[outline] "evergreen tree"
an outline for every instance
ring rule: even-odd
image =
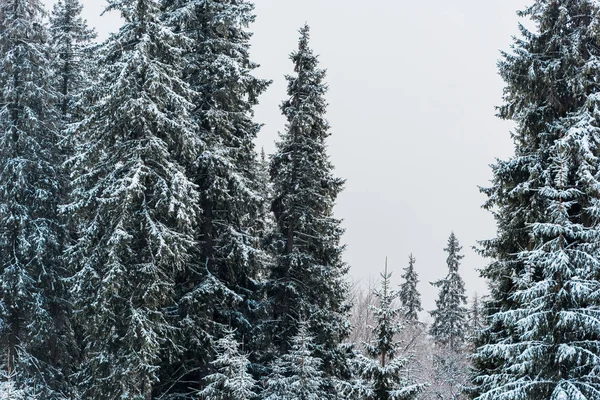
[[[351,390],[350,397],[363,400],[405,400],[414,399],[427,385],[413,383],[407,378],[408,365],[411,361],[410,357],[402,357],[402,343],[395,340],[402,331],[402,325],[399,320],[402,310],[394,306],[399,296],[399,292],[393,291],[390,287],[391,273],[388,273],[386,260],[386,268],[382,276],[381,289],[373,291],[378,303],[373,309],[375,324],[373,328],[373,340],[363,344],[367,355],[359,354],[355,361],[355,368],[358,379],[356,385]]]
[[[268,284],[268,293],[271,304],[273,325],[271,336],[278,353],[283,354],[289,350],[287,339],[297,334],[299,316],[310,315],[309,330],[314,337],[315,353],[322,361],[326,377],[341,376],[345,367],[345,354],[339,345],[349,334],[347,295],[348,290],[345,278],[347,267],[342,260],[343,246],[339,244],[343,230],[338,219],[333,218],[333,209],[336,198],[342,189],[344,181],[333,175],[333,167],[327,155],[326,140],[329,135],[329,126],[325,118],[326,103],[324,98],[327,88],[324,82],[325,71],[318,68],[318,59],[309,47],[309,27],[305,25],[300,30],[299,48],[289,56],[294,64],[295,75],[287,77],[289,98],[282,103],[281,109],[288,121],[286,129],[280,136],[276,151],[271,160],[270,171],[274,195],[272,206],[276,223],[273,241],[273,248],[275,259]]]
[[[72,201],[66,208],[67,213],[76,213],[79,228],[78,239],[68,250],[68,255],[78,271],[72,279],[78,325],[83,334],[84,360],[78,375],[83,398],[148,400],[158,377],[159,362],[164,354],[173,354],[173,327],[165,313],[174,303],[175,277],[190,261],[198,202],[197,188],[186,176],[187,166],[193,162],[201,145],[189,116],[192,94],[181,78],[182,39],[162,23],[158,0],[109,0],[107,10],[120,12],[125,25],[105,43],[101,61],[102,69],[97,101],[92,107],[88,117],[77,127],[84,139],[77,149],[72,186]]]
[[[434,320],[430,329],[430,333],[436,343],[456,350],[463,344],[466,334],[467,310],[465,306],[467,302],[467,297],[465,294],[465,289],[464,282],[458,272],[460,261],[464,256],[460,252],[462,248],[459,243],[453,231],[448,240],[448,246],[444,249],[448,254],[447,260],[448,272],[446,278],[432,283],[432,285],[440,288],[439,292],[439,296],[436,302],[436,310],[429,312]]]
[[[598,194],[598,97],[597,92],[599,44],[597,3],[592,1],[537,1],[519,14],[536,23],[533,32],[521,27],[522,37],[514,41],[513,52],[504,54],[499,66],[501,75],[506,83],[504,105],[500,108],[499,116],[516,122],[514,158],[495,164],[493,186],[485,191],[490,196],[485,208],[493,210],[498,226],[498,238],[483,243],[484,254],[497,258],[482,273],[490,282],[490,299],[485,306],[489,325],[478,340],[479,347],[474,359],[476,368],[474,397],[481,399],[598,399],[600,386],[595,369],[598,363],[599,339],[597,324],[598,294]]]
[[[5,372],[14,376],[13,389],[30,398],[49,399],[73,398],[68,378],[70,371],[73,337],[69,322],[69,308],[65,301],[65,269],[61,259],[64,232],[58,218],[57,201],[61,188],[58,170],[59,160],[57,117],[54,106],[57,96],[51,86],[50,56],[47,29],[42,20],[45,11],[40,0],[12,0],[0,2],[0,267],[0,348]]]
[[[485,321],[483,312],[482,308],[482,303],[477,293],[474,294],[469,313],[469,318],[468,325],[470,333],[469,333],[468,337],[470,341],[476,340],[485,325]]]
[[[240,346],[236,338],[233,330],[229,330],[224,337],[218,340],[216,344],[217,355],[215,359],[212,363],[217,372],[207,376],[205,380],[208,384],[200,393],[200,398],[208,400],[249,400],[257,397],[256,391],[256,382],[249,371],[249,361],[245,353],[239,349]]]
[[[94,30],[89,28],[86,21],[81,16],[83,5],[77,0],[58,0],[54,5],[53,11],[50,19],[51,25],[51,36],[52,50],[54,54],[53,66],[56,83],[56,89],[60,94],[58,102],[61,119],[67,124],[81,119],[83,111],[76,112],[75,106],[80,100],[81,94],[90,84],[89,70],[87,66],[90,62],[91,54],[91,42],[96,36]]]
[[[569,213],[573,206],[593,192],[587,185],[599,183],[586,181],[580,176],[571,181],[570,172],[576,170],[575,175],[588,174],[591,168],[597,168],[597,162],[591,165],[581,157],[588,151],[583,144],[592,136],[600,139],[598,128],[585,129],[579,124],[574,127],[561,126],[566,132],[565,136],[557,140],[552,148],[556,153],[550,168],[547,184],[542,190],[547,199],[548,222],[533,224],[532,235],[537,244],[535,249],[520,252],[527,268],[517,279],[518,289],[513,296],[519,307],[514,310],[498,313],[493,316],[516,333],[516,338],[509,343],[489,344],[479,349],[479,356],[494,356],[499,353],[506,361],[499,372],[478,378],[488,389],[479,399],[596,399],[600,394],[600,385],[596,372],[600,355],[599,312],[598,251],[600,232],[596,227],[586,227]]]
[[[262,398],[266,400],[319,400],[327,398],[325,382],[322,370],[322,360],[314,355],[314,337],[309,334],[307,322],[300,322],[297,334],[291,338],[289,351],[275,360],[271,368],[272,372],[267,378],[265,391]]]
[[[414,268],[416,260],[411,253],[409,257],[409,266],[405,269],[405,273],[401,276],[404,280],[400,287],[399,298],[403,307],[403,316],[406,321],[410,323],[418,322],[418,313],[422,310],[420,294],[417,289],[418,280],[418,276]]]
[[[209,344],[229,326],[234,328],[239,338],[245,337],[252,357],[260,336],[254,333],[260,306],[260,279],[264,262],[264,254],[260,242],[262,198],[257,173],[257,157],[253,142],[261,126],[252,121],[253,107],[270,82],[252,76],[252,72],[258,65],[252,62],[249,57],[250,37],[247,27],[254,21],[253,6],[248,0],[166,0],[165,6],[169,12],[168,22],[175,30],[184,34],[191,47],[185,54],[184,79],[196,93],[192,115],[199,128],[197,135],[204,145],[193,167],[188,169],[188,174],[200,190],[200,212],[196,235],[199,245],[194,260],[179,278],[178,293],[177,323],[181,333],[181,345],[190,350],[167,368],[173,373],[164,380],[179,379],[183,382],[168,389],[170,394],[187,393],[190,384],[185,381],[201,382],[201,376],[211,372],[209,368],[213,354]]]

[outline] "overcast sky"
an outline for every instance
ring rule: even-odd
[[[503,85],[496,68],[500,50],[508,50],[518,22],[516,11],[528,3],[524,0],[431,0],[409,1],[387,0],[255,0],[257,20],[253,26],[252,59],[262,65],[255,74],[274,81],[256,110],[256,120],[265,124],[257,143],[269,153],[285,123],[278,106],[285,97],[285,75],[293,72],[288,54],[297,46],[297,29],[307,21],[311,27],[311,44],[328,73],[328,119],[331,125],[330,153],[338,175],[346,179],[346,188],[339,198],[335,214],[344,220],[346,252],[345,259],[350,265],[352,278],[366,284],[371,277],[376,280],[387,256],[397,284],[411,252],[416,256],[424,309],[432,310],[437,291],[428,282],[443,278],[447,272],[443,248],[452,229],[463,246],[464,259],[461,269],[469,294],[486,292],[486,287],[476,270],[488,263],[472,250],[477,240],[494,237],[495,227],[492,216],[480,208],[486,197],[479,193],[478,185],[486,186],[491,176],[489,165],[496,157],[507,158],[513,153],[509,133],[512,125],[495,117],[495,106],[500,105]],[[103,39],[120,26],[116,14],[99,16],[105,4],[102,0],[82,0],[85,7],[84,15]]]

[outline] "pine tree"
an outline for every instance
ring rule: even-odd
[[[246,354],[240,350],[240,345],[236,338],[234,330],[228,330],[225,336],[217,341],[216,345],[217,355],[215,359],[212,363],[217,372],[207,376],[204,380],[208,383],[200,393],[200,398],[207,400],[249,400],[257,397],[256,390],[256,382],[249,371],[249,361]]]
[[[594,227],[586,227],[570,214],[571,208],[594,192],[586,185],[599,183],[587,180],[590,168],[598,168],[596,161],[591,166],[583,157],[588,151],[583,144],[593,136],[600,140],[600,130],[594,126],[588,129],[578,123],[574,126],[562,125],[574,121],[560,121],[566,136],[557,139],[552,149],[556,154],[552,159],[547,184],[542,190],[547,199],[548,222],[533,224],[531,231],[536,244],[534,249],[520,252],[527,268],[516,280],[518,289],[513,296],[519,307],[513,310],[495,314],[493,318],[502,320],[504,325],[514,330],[516,337],[512,342],[487,345],[479,349],[479,356],[494,356],[499,353],[506,361],[499,373],[482,376],[479,381],[488,386],[488,390],[479,399],[596,399],[600,394],[600,383],[597,377],[597,364],[600,357],[599,311],[598,250],[600,231]],[[569,178],[575,168],[576,179]]]
[[[291,338],[289,351],[276,359],[271,368],[272,372],[267,378],[265,390],[262,397],[266,400],[319,400],[327,398],[326,385],[322,370],[322,360],[314,355],[314,337],[310,335],[307,323],[300,321],[298,329],[298,333]]]
[[[40,0],[12,0],[0,2],[0,172],[0,298],[0,348],[6,374],[13,375],[13,389],[30,398],[51,399],[71,398],[72,393],[68,378],[70,371],[73,337],[69,322],[69,308],[65,301],[65,270],[61,257],[64,233],[58,217],[58,195],[62,190],[58,169],[59,163],[57,116],[54,107],[57,96],[50,85],[52,75],[49,69],[50,57],[47,28],[42,19],[46,13]]]
[[[410,323],[418,322],[418,313],[422,310],[420,294],[417,289],[418,280],[418,276],[414,268],[416,260],[411,253],[409,257],[409,266],[405,269],[405,273],[401,276],[404,280],[400,287],[399,298],[403,307],[403,316],[406,321]]]
[[[54,54],[53,67],[56,83],[56,89],[60,94],[58,101],[60,115],[63,123],[72,123],[82,118],[83,110],[76,111],[76,104],[81,101],[82,92],[90,86],[90,72],[87,66],[90,62],[92,41],[96,36],[95,30],[89,28],[86,21],[80,16],[84,6],[77,0],[58,0],[54,5],[53,11],[50,19],[51,25],[50,31],[51,35],[52,50]]]
[[[92,107],[88,117],[77,127],[83,141],[77,148],[72,185],[72,202],[65,208],[67,213],[76,213],[79,228],[77,241],[69,248],[68,256],[78,270],[72,280],[78,327],[82,330],[84,357],[78,376],[83,398],[148,400],[158,377],[159,362],[164,354],[173,354],[173,327],[166,313],[174,304],[175,276],[190,262],[198,202],[197,187],[185,176],[188,165],[193,163],[202,144],[197,138],[195,126],[189,117],[192,95],[187,85],[180,79],[181,69],[182,39],[163,24],[159,0],[109,0],[107,10],[120,12],[125,25],[105,43],[101,61],[103,73],[100,80],[98,100]]]
[[[391,290],[391,273],[387,272],[387,259],[386,268],[382,276],[381,289],[373,292],[378,304],[373,309],[375,324],[373,328],[373,340],[364,344],[366,355],[359,354],[354,362],[357,378],[356,383],[350,386],[350,397],[363,400],[407,400],[414,399],[427,385],[419,384],[410,381],[407,376],[409,365],[412,356],[403,357],[402,350],[402,343],[395,340],[404,328],[399,320],[402,310],[394,306],[399,297],[399,292]]]
[[[458,272],[460,261],[464,256],[460,252],[462,248],[459,243],[453,231],[448,240],[448,246],[444,249],[448,254],[447,260],[448,274],[444,279],[432,283],[432,285],[440,288],[439,292],[439,296],[436,302],[436,310],[429,312],[434,320],[430,329],[430,333],[437,344],[449,347],[456,350],[463,344],[466,334],[467,310],[465,306],[467,302],[467,297],[465,294],[465,289],[464,282]]]
[[[468,337],[470,341],[474,341],[479,336],[485,325],[485,319],[484,317],[482,303],[477,293],[473,297],[469,311],[469,318],[468,325],[469,333]]]
[[[271,159],[270,171],[274,195],[272,206],[276,222],[273,245],[275,259],[268,285],[268,293],[272,306],[272,341],[281,355],[289,349],[287,339],[297,333],[298,325],[297,320],[303,315],[310,315],[309,330],[315,338],[315,351],[317,356],[323,360],[323,367],[327,377],[338,376],[344,371],[345,357],[338,344],[349,334],[348,314],[349,308],[346,303],[347,285],[344,279],[348,269],[341,259],[343,250],[340,240],[343,231],[338,220],[333,217],[333,209],[336,198],[342,189],[344,181],[333,175],[333,168],[326,151],[326,140],[329,135],[329,126],[325,118],[326,107],[325,96],[327,88],[324,82],[325,71],[318,68],[318,59],[309,47],[309,28],[306,24],[300,31],[299,48],[289,56],[294,64],[295,75],[287,77],[289,98],[282,103],[281,109],[288,121],[285,132],[281,133],[276,152]]]
[[[485,308],[489,325],[478,340],[479,347],[474,358],[476,369],[474,397],[483,399],[597,399],[600,395],[596,370],[599,361],[598,300],[598,153],[598,73],[598,5],[591,1],[538,1],[518,14],[536,23],[533,32],[521,27],[522,37],[514,41],[513,52],[504,54],[499,66],[506,85],[503,106],[499,108],[499,116],[516,122],[514,158],[498,162],[494,168],[493,186],[485,190],[489,197],[486,207],[493,210],[498,226],[498,238],[483,243],[484,253],[497,259],[482,272],[490,280],[491,294]]]
[[[259,66],[250,60],[249,50],[251,34],[246,29],[254,20],[252,3],[247,0],[166,0],[164,5],[169,12],[168,24],[184,35],[191,46],[185,54],[184,80],[197,94],[191,115],[199,128],[197,135],[204,144],[195,165],[188,169],[188,175],[199,188],[200,198],[200,213],[196,233],[199,246],[193,261],[179,279],[178,291],[177,324],[181,333],[181,345],[190,350],[167,368],[172,371],[172,376],[166,376],[164,380],[178,379],[183,383],[169,388],[170,396],[188,392],[190,384],[185,381],[202,382],[197,378],[212,372],[205,367],[210,365],[213,355],[210,345],[229,326],[234,328],[239,339],[244,335],[252,358],[259,335],[254,332],[261,306],[260,285],[265,254],[261,247],[261,224],[259,220],[263,201],[257,176],[257,157],[253,142],[261,126],[251,119],[258,97],[270,83],[252,76],[252,71]]]

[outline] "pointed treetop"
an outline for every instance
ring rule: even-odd
[[[439,295],[436,301],[436,309],[430,312],[434,320],[430,328],[430,333],[437,344],[449,347],[453,349],[458,349],[463,343],[466,335],[466,325],[468,312],[465,306],[467,302],[467,297],[465,294],[465,289],[464,282],[458,272],[460,261],[464,256],[460,252],[462,248],[459,243],[453,231],[448,240],[448,244],[444,251],[448,252],[447,262],[448,272],[447,276],[443,279],[430,283],[434,286],[439,287]]]
[[[416,260],[411,253],[409,257],[409,264],[407,268],[405,268],[405,273],[401,276],[404,280],[400,287],[400,299],[402,303],[404,317],[407,322],[413,323],[418,321],[418,313],[422,311],[421,300],[421,296],[417,289],[417,285],[419,282],[417,274],[414,267]]]
[[[305,23],[298,31],[300,34],[300,49],[309,49],[308,45],[310,37],[310,27],[306,21]]]

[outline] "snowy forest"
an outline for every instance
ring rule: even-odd
[[[337,177],[328,151],[327,74],[312,47],[309,24],[299,27],[297,48],[290,48],[286,98],[281,99],[280,111],[286,120],[272,155],[258,149],[255,141],[262,127],[253,112],[271,81],[256,77],[250,44],[255,16],[252,0],[107,0],[107,11],[120,14],[123,26],[102,42],[82,16],[82,0],[57,0],[49,11],[41,0],[0,0],[0,399],[185,400],[417,400],[600,400],[600,2],[593,0],[537,0],[517,14],[530,22],[499,57],[498,71],[505,84],[497,116],[513,123],[514,154],[491,165],[493,180],[480,189],[487,199],[483,206],[496,220],[496,236],[479,242],[475,249],[489,261],[480,270],[489,292],[469,299],[461,273],[463,247],[453,231],[445,243],[434,244],[446,253],[446,277],[429,282],[438,292],[434,310],[424,310],[417,284],[430,276],[420,274],[418,254],[407,254],[396,286],[385,255],[373,254],[380,278],[367,286],[353,283],[344,256],[342,221],[333,214],[347,177]]]

